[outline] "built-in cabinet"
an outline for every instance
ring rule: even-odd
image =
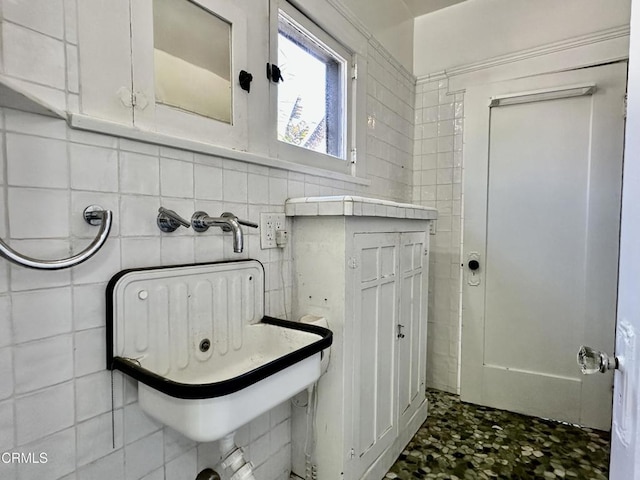
[[[104,2],[100,0],[86,0],[78,3],[80,55],[80,80],[82,85],[80,110],[82,114],[147,131],[246,150],[248,143],[247,134],[248,92],[242,90],[238,79],[240,70],[248,70],[247,21],[246,11],[231,0],[192,0],[188,2],[174,2],[167,0]]]
[[[314,460],[320,480],[353,479],[381,479],[426,418],[427,406],[425,395],[426,373],[428,266],[429,250],[429,224],[436,216],[434,209],[354,197],[324,197],[288,200],[287,214],[293,216],[294,315],[312,314],[324,316],[335,336],[328,371],[319,381]],[[294,445],[293,458],[294,472],[303,466],[304,452]],[[303,413],[294,410],[294,432],[305,419]]]

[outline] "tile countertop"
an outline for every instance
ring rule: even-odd
[[[402,218],[424,220],[437,220],[438,213],[436,209],[413,204],[401,203],[381,199],[353,196],[320,196],[316,197],[304,197],[287,199],[285,203],[285,216],[364,216],[381,217]]]

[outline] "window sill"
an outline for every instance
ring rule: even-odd
[[[368,186],[372,184],[370,180],[324,169],[313,167],[256,154],[222,147],[201,142],[139,129],[125,125],[75,113],[68,113],[68,122],[71,128],[99,133],[147,143],[171,147],[228,159],[236,160],[263,166],[280,169],[332,179],[349,183]]]
[[[99,133],[149,143],[181,149],[249,163],[322,177],[354,184],[370,186],[370,180],[324,169],[304,165],[265,156],[231,149],[177,137],[138,129],[128,126],[76,113],[64,112],[33,95],[4,75],[0,74],[0,108],[6,108],[53,117],[66,120],[71,128]]]

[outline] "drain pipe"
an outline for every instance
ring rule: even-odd
[[[222,460],[221,465],[227,470],[230,475],[230,480],[256,480],[253,473],[253,469],[251,463],[245,460],[242,449],[236,445],[234,440],[235,432],[234,432],[227,435],[221,439],[219,445],[222,456]]]
[[[217,472],[209,468],[205,468],[207,469],[202,470],[197,476],[195,480],[221,480],[221,479]]]

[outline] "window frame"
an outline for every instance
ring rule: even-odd
[[[278,105],[278,91],[279,83],[271,82],[270,89],[270,116],[273,126],[270,132],[271,140],[270,154],[278,159],[353,176],[364,176],[364,163],[361,158],[356,158],[356,152],[360,149],[364,155],[364,144],[361,149],[356,126],[356,111],[361,110],[357,95],[358,80],[353,73],[356,67],[360,49],[355,48],[347,42],[338,42],[336,32],[316,22],[314,9],[301,9],[301,5],[292,3],[286,0],[272,0],[270,11],[270,58],[277,66],[278,52],[279,18],[281,10],[287,19],[291,20],[322,44],[345,60],[344,86],[342,88],[345,96],[344,105],[343,147],[345,159],[314,151],[278,140],[277,133]],[[319,10],[323,6],[315,6],[315,10]]]

